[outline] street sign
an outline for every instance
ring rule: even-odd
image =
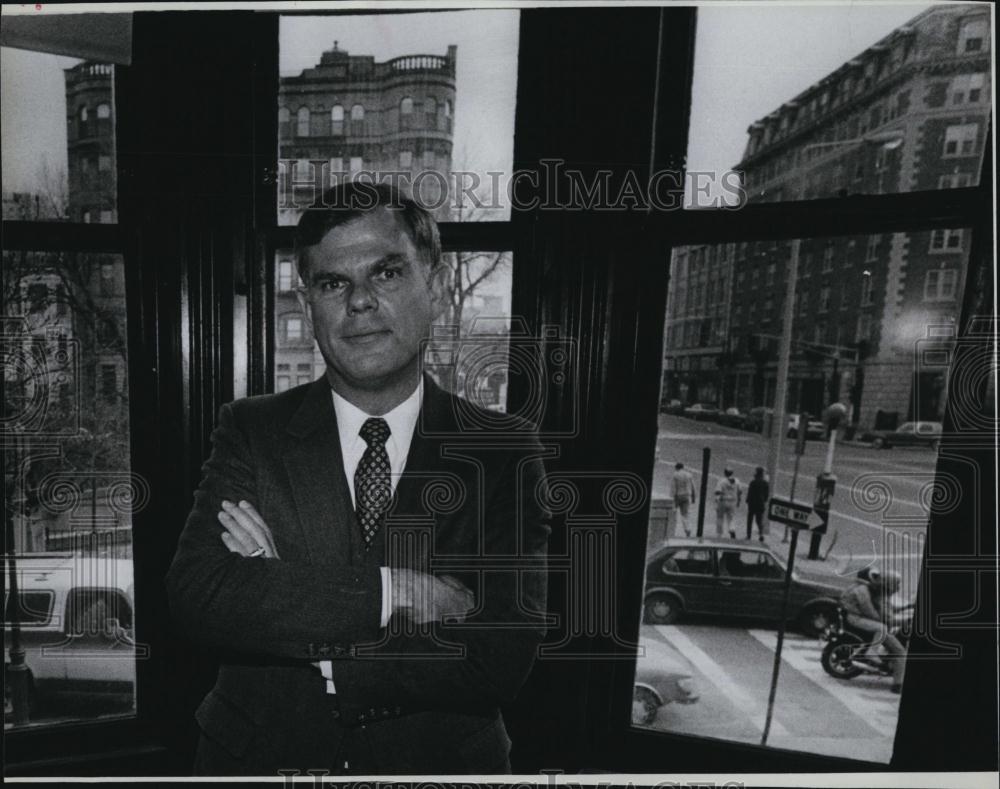
[[[820,525],[814,530],[819,533],[826,533],[829,517],[831,499],[835,492],[837,479],[834,475],[823,472],[817,476],[813,507],[814,511],[821,521]]]
[[[772,521],[780,522],[797,529],[813,529],[822,525],[823,521],[814,516],[813,508],[807,505],[782,499],[772,498],[769,503],[768,518]]]

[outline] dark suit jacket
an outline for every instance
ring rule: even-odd
[[[491,773],[507,770],[510,745],[498,707],[513,698],[527,677],[544,630],[546,587],[544,568],[548,534],[541,446],[523,421],[496,426],[497,417],[443,392],[427,377],[422,411],[387,520],[372,551],[364,550],[345,477],[329,384],[322,380],[275,395],[245,399],[223,407],[212,440],[214,446],[167,578],[173,616],[193,638],[223,652],[217,683],[196,712],[202,735],[196,769],[197,773],[274,775],[280,769],[338,769],[345,751],[363,755],[364,771],[377,774]],[[388,630],[380,629],[381,565],[429,568],[461,578],[476,595],[477,607],[463,623],[409,628],[395,616]],[[280,559],[248,559],[226,550],[217,516],[223,499],[252,501],[272,531]],[[337,696],[329,697],[315,661],[332,658]]]

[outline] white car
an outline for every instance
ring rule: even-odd
[[[689,705],[697,702],[700,696],[695,679],[695,671],[688,661],[671,645],[658,640],[654,642],[646,640],[642,645],[643,654],[638,658],[635,678],[632,711],[632,723],[638,725],[651,725],[655,720],[661,708],[669,704]]]
[[[37,699],[58,694],[95,695],[135,702],[136,650],[133,625],[133,573],[132,560],[62,553],[20,555],[15,557],[21,610],[17,625],[28,671],[29,711]],[[5,719],[14,712],[10,685],[10,654],[14,614],[9,594],[5,592],[4,623],[5,649]],[[4,570],[5,582],[8,578],[10,559],[6,558]]]

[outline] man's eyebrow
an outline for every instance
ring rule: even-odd
[[[404,264],[408,263],[408,259],[406,255],[399,253],[389,253],[376,261],[372,268],[382,268],[386,266]]]

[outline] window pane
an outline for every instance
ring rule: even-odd
[[[507,179],[512,170],[519,13],[515,10],[481,10],[394,15],[281,17],[280,42],[278,223],[294,224],[303,209],[342,177],[361,177],[398,182],[422,199],[440,221],[509,220],[510,207],[505,198]],[[349,176],[330,167],[331,160],[352,162]],[[294,162],[304,159],[314,162],[314,170],[294,169]]]
[[[3,219],[116,223],[117,203],[113,66],[2,46],[0,53],[3,176],[2,181]]]
[[[508,382],[512,256],[510,252],[483,252],[465,251],[445,253],[442,260],[449,269],[449,308],[436,322],[424,358],[425,370],[444,388],[483,407],[504,412]],[[276,254],[276,274],[278,281],[275,297],[275,311],[278,334],[275,339],[275,390],[282,391],[292,385],[291,370],[296,372],[296,383],[301,386],[325,375],[325,362],[303,314],[295,291],[282,291],[280,278],[284,263],[293,264],[294,256],[291,250],[279,250]]]
[[[837,432],[832,472],[836,477],[827,526],[811,559],[810,533],[800,535],[777,693],[767,745],[884,763],[890,760],[900,698],[891,692],[892,677],[873,671],[851,679],[826,673],[821,659],[827,642],[815,637],[820,626],[835,621],[836,602],[865,566],[900,573],[901,587],[891,601],[898,605],[915,599],[931,502],[950,495],[935,471],[968,256],[967,246],[948,247],[947,238],[969,236],[958,230],[689,246],[672,251],[666,311],[663,372],[641,642],[648,656],[640,661],[633,722],[669,731],[760,744],[765,723],[789,542],[784,525],[768,521],[764,487],[755,477],[759,468],[771,495],[789,499],[796,467],[795,499],[811,508],[827,456],[828,435],[820,416],[830,403],[841,403],[846,414]],[[791,348],[784,423],[772,426],[777,388],[778,351],[785,327],[785,298],[793,261],[797,275],[790,329]],[[642,686],[656,684],[658,674],[689,676],[680,703],[650,707]],[[717,548],[718,566],[703,564],[704,578],[686,566],[687,552]],[[703,448],[711,450],[703,503],[702,498]],[[796,464],[794,437],[804,432],[804,451]],[[755,274],[773,269],[774,283]]]
[[[882,6],[853,4],[698,9],[686,206],[699,208],[740,203],[742,194],[723,177],[732,170],[742,173],[742,191],[750,202],[763,202],[936,189],[978,183],[991,111],[989,9],[986,5],[952,4]]]
[[[45,725],[134,713],[136,646],[133,641],[132,516],[149,495],[145,484],[130,474],[125,286],[123,261],[118,255],[5,251],[3,255],[3,316],[2,346],[5,402],[4,441],[5,497],[14,507],[14,555],[7,557],[3,576],[7,587],[12,562],[15,566],[21,611],[9,595],[5,605],[5,659],[10,662],[21,645],[28,674],[5,670],[5,720],[8,725]],[[23,708],[15,691],[18,676],[26,676],[30,692]]]

